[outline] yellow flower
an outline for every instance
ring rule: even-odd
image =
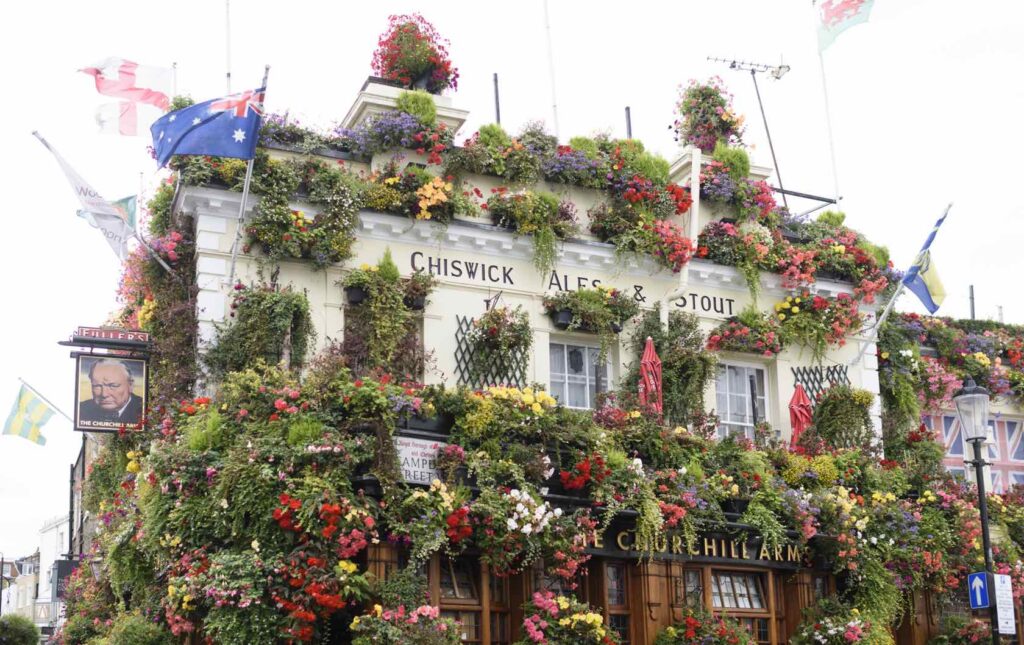
[[[881,353],[882,360],[883,359],[888,359],[890,355],[890,353],[886,351],[885,351]]]
[[[556,601],[560,609],[564,610],[568,609],[570,602],[563,596],[558,596]]]
[[[169,585],[168,588],[168,596],[172,596],[173,597],[177,592],[177,588],[173,585]]]
[[[366,263],[362,263],[359,268],[364,271],[368,271],[370,269],[370,265]]]
[[[795,298],[794,302],[798,304],[801,302],[801,298],[797,297],[798,298]]]
[[[793,297],[791,296],[787,296],[786,298],[786,302],[788,303],[793,301]]]
[[[140,464],[136,460],[132,460],[128,462],[126,468],[127,472],[132,473],[136,473],[140,472],[141,468]]]
[[[528,405],[532,405],[535,401],[535,399],[533,395],[524,395],[522,398],[524,404]]]
[[[799,313],[800,309],[798,308],[799,307],[793,306],[791,310],[792,313],[795,314]]]
[[[354,617],[350,624],[350,629],[355,629],[360,623],[360,619],[357,615],[356,617]]]
[[[638,410],[634,410],[629,412],[629,417],[632,419],[638,418],[641,416],[641,412]]]
[[[378,617],[382,615],[383,610],[381,605],[379,604],[375,604],[373,608],[374,613],[378,616]]]
[[[531,406],[531,410],[535,413],[541,413],[543,410],[542,406],[538,403],[534,402]]]
[[[342,560],[337,565],[344,573],[349,574],[354,573],[358,569],[357,565],[352,562],[348,560]]]
[[[836,253],[841,255],[845,253],[845,246],[840,244],[836,244],[831,247],[833,251],[837,252]]]
[[[781,312],[778,316],[779,320],[781,321],[786,319],[786,315],[782,313]]]

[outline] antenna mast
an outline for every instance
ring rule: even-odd
[[[757,81],[757,73],[767,73],[777,81],[791,69],[788,65],[782,64],[774,66],[731,59],[718,58],[708,56],[707,61],[728,64],[730,69],[746,71],[750,71],[764,125],[778,183],[784,206],[788,209],[788,204],[770,132]]]

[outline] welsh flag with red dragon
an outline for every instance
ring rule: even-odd
[[[823,51],[830,45],[840,33],[853,26],[867,21],[874,2],[874,0],[819,0],[816,4],[818,15],[818,32],[819,50]]]

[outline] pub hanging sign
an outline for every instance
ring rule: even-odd
[[[58,344],[81,349],[70,354],[76,361],[74,388],[75,393],[74,424],[75,430],[90,432],[117,432],[122,429],[140,425],[143,421],[148,403],[148,362],[151,337],[146,332],[109,327],[78,327],[68,341],[62,341]]]

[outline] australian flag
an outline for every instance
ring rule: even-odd
[[[164,115],[151,126],[155,155],[159,166],[163,167],[173,155],[205,155],[252,160],[255,154],[263,110],[264,87],[193,105]]]

